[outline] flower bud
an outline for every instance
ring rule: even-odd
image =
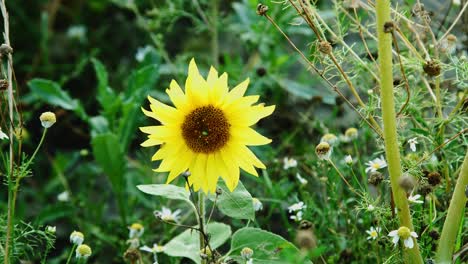
[[[76,258],[81,258],[85,259],[89,257],[92,253],[92,252],[91,248],[87,245],[86,244],[82,244],[78,246],[75,252],[76,252]]]
[[[40,119],[41,123],[44,128],[48,128],[52,126],[56,121],[56,117],[54,113],[50,112],[45,112],[40,115]]]
[[[320,159],[328,160],[330,157],[332,150],[329,143],[325,142],[322,142],[317,145],[315,150],[317,155]]]

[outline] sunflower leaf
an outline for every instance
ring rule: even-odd
[[[312,263],[301,256],[300,251],[291,243],[280,236],[258,228],[252,228],[249,227],[240,229],[233,234],[231,242],[231,247],[228,256],[242,264],[243,259],[240,252],[243,248],[247,247],[253,250],[253,263],[258,264],[279,264],[302,263]]]
[[[199,236],[198,232],[191,230],[187,230],[175,237],[165,245],[165,249],[164,253],[170,256],[175,257],[183,257],[188,258],[197,263],[201,263],[200,255]],[[212,249],[216,249],[225,243],[230,237],[232,233],[230,226],[226,225],[226,224],[214,222],[207,225],[207,232],[210,237],[210,245]]]
[[[232,218],[239,219],[243,219],[254,220],[255,216],[255,211],[253,205],[252,196],[246,189],[240,181],[234,192],[230,192],[223,180],[218,183],[218,187],[222,189],[222,194],[218,196],[217,206],[222,213]]]
[[[147,185],[138,185],[137,188],[141,191],[147,194],[158,196],[161,196],[168,199],[175,200],[181,200],[185,201],[189,203],[193,203],[190,200],[190,193],[184,188],[169,184],[149,184]]]

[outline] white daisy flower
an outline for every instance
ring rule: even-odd
[[[371,240],[369,239],[375,240],[378,236],[381,231],[381,228],[380,227],[374,228],[372,225],[369,230],[366,231],[366,232],[369,236],[368,235],[367,240]]]
[[[421,195],[417,194],[413,196],[411,193],[409,197],[408,196],[408,200],[411,204],[412,203],[422,204],[423,202],[421,199],[420,201]]]
[[[258,211],[263,209],[263,205],[259,199],[254,197],[253,199],[252,197],[253,206],[255,211]]]
[[[413,231],[410,231],[409,227],[401,226],[399,229],[391,231],[388,235],[388,236],[392,237],[392,241],[396,247],[400,239],[403,240],[405,248],[410,248],[410,249],[414,247],[414,243],[413,238],[415,239],[419,236]]]
[[[373,172],[374,172],[380,169],[387,167],[387,164],[383,156],[380,157],[375,159],[367,162],[366,165],[368,166],[365,170],[366,173]]]
[[[299,173],[296,173],[296,177],[298,180],[302,185],[306,185],[308,182],[307,180],[302,177]]]
[[[410,149],[414,152],[416,151],[416,145],[418,144],[416,136],[415,138],[412,138],[408,140],[408,144],[410,145]]]
[[[139,62],[140,62],[144,61],[145,57],[152,51],[152,47],[148,45],[144,47],[140,47],[137,49],[137,53],[135,55],[135,59]]]
[[[371,204],[369,204],[367,208],[367,211],[374,211],[375,209],[375,207]]]
[[[344,159],[344,160],[347,165],[351,165],[353,162],[353,157],[352,159],[351,155],[346,155]]]
[[[46,232],[48,233],[55,234],[56,232],[56,226],[47,226],[46,228]]]
[[[303,215],[303,211],[299,211],[294,215],[292,215],[291,214],[290,219],[295,221],[298,222],[302,220]]]
[[[168,208],[164,207],[163,206],[161,211],[156,211],[155,214],[156,217],[159,218],[164,221],[169,222],[178,222],[179,218],[180,218],[179,213],[180,215],[181,211],[182,210],[178,209],[173,212]]]
[[[299,202],[294,204],[288,207],[288,209],[289,213],[290,213],[303,210],[303,209],[307,208],[307,205],[303,204],[305,203],[301,201]]]
[[[141,237],[144,232],[144,228],[142,224],[138,223],[133,223],[132,225],[128,227],[129,231],[129,237],[130,239],[137,238]]]
[[[283,160],[283,169],[286,170],[290,168],[298,167],[297,166],[297,160],[296,160],[293,158],[285,157]]]
[[[145,246],[140,247],[140,250],[155,254],[158,253],[164,252],[166,248],[164,247],[166,246],[159,245],[155,243],[151,248],[145,245]]]
[[[57,195],[57,200],[61,202],[68,202],[70,199],[70,195],[68,191],[65,191]]]

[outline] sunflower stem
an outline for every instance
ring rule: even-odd
[[[205,242],[205,196],[203,192],[199,190],[198,195],[199,218],[199,225],[200,233],[199,231],[200,249],[200,253],[204,253],[206,251],[204,251],[206,247]],[[206,264],[206,259],[202,258],[202,264]]]
[[[400,226],[405,226],[413,231],[414,229],[408,204],[405,191],[398,184],[399,179],[402,174],[402,170],[400,160],[399,144],[397,138],[396,118],[393,85],[392,41],[392,34],[384,32],[384,24],[391,22],[390,11],[390,0],[376,0],[377,29],[380,76],[382,110],[383,126],[384,130],[383,133],[385,145],[385,150],[389,171],[392,190],[398,217],[399,217]],[[423,260],[419,248],[417,241],[414,241],[414,248],[405,250],[405,257],[406,263],[422,264]]]
[[[463,210],[467,201],[467,198],[465,194],[465,189],[468,184],[468,152],[465,156],[461,169],[450,204],[446,218],[444,224],[442,231],[438,249],[437,250],[436,257],[437,263],[443,264],[448,263],[452,263],[452,256],[455,246],[455,242],[458,230],[460,226],[462,220]]]

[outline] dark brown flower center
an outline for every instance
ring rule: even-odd
[[[229,131],[230,125],[221,109],[216,108],[210,105],[197,108],[187,115],[182,125],[182,134],[186,143],[191,150],[197,153],[211,153],[216,151],[223,147],[228,141],[230,136]]]

